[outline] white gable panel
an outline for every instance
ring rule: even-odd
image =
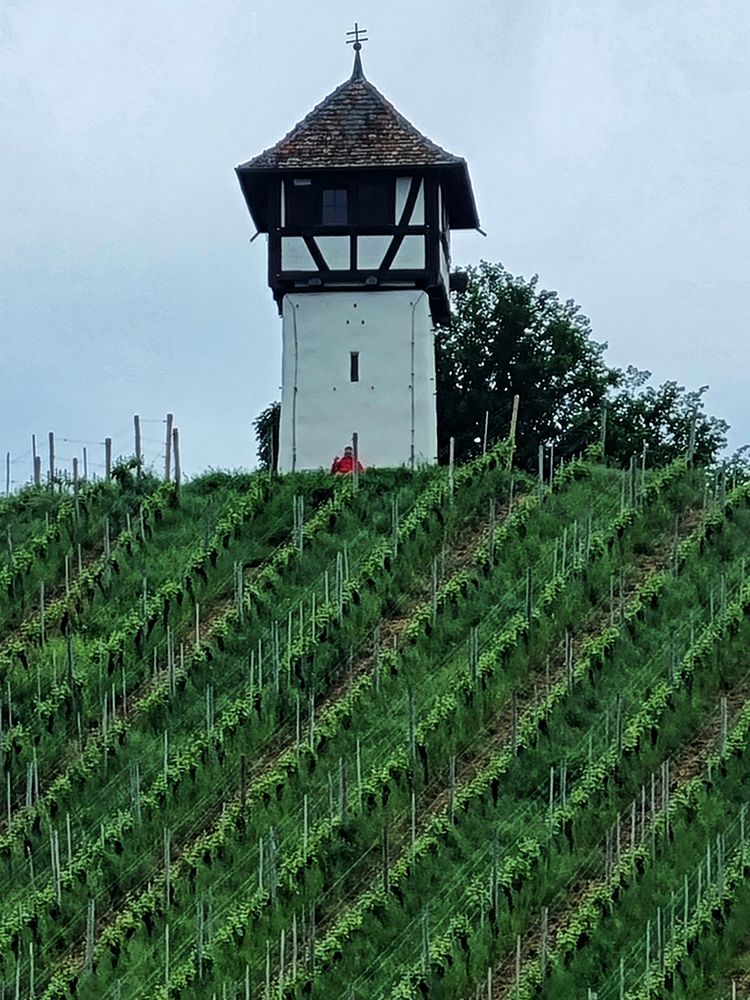
[[[401,217],[412,181],[412,177],[400,177],[396,179],[396,220],[397,224],[401,222]],[[415,205],[410,218],[406,220],[406,224],[411,225],[424,225],[424,183],[420,182]]]
[[[391,236],[368,235],[358,237],[357,248],[357,265],[359,270],[375,270],[379,268],[391,241]]]
[[[330,269],[335,270],[350,270],[350,236],[318,236],[315,241]]]
[[[391,266],[392,269],[423,269],[425,266],[425,237],[416,235],[408,235],[403,238],[402,243]]]
[[[409,225],[424,225],[424,183],[420,182],[418,193],[413,211],[412,212],[411,217],[408,221]]]
[[[395,217],[397,225],[400,221],[406,200],[411,183],[411,177],[398,177],[396,180],[396,210]]]
[[[282,237],[282,270],[318,271],[317,266],[302,237]]]

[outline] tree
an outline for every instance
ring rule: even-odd
[[[279,428],[281,405],[279,401],[273,401],[254,419],[253,424],[256,434],[257,452],[261,468],[275,472],[278,464],[279,442]]]
[[[554,441],[557,454],[575,453],[598,436],[602,405],[609,390],[617,384],[618,377],[603,361],[604,345],[592,341],[589,321],[572,300],[562,302],[555,293],[539,288],[537,275],[528,280],[511,275],[501,264],[482,263],[468,269],[468,289],[456,295],[456,310],[450,325],[439,332],[437,340],[437,389],[439,449],[444,454],[451,436],[455,437],[457,454],[463,458],[480,450],[487,413],[490,442],[508,435],[514,394],[520,395],[517,460],[524,467],[535,469],[539,444]]]
[[[486,414],[491,442],[508,434],[514,394],[520,397],[517,462],[532,472],[536,468],[539,445],[554,442],[556,454],[567,456],[600,439],[603,409],[606,405],[606,454],[624,465],[646,448],[650,465],[664,464],[691,447],[696,461],[711,464],[726,444],[727,423],[704,413],[703,396],[707,387],[691,392],[671,380],[656,388],[646,385],[651,373],[630,366],[626,371],[606,366],[603,355],[606,345],[593,341],[589,321],[571,299],[563,303],[556,294],[539,288],[537,275],[528,280],[511,275],[502,265],[483,262],[477,267],[468,267],[467,290],[456,295],[452,323],[437,334],[438,435],[441,454],[445,454],[451,436],[455,437],[458,456],[465,457],[481,449]]]
[[[625,372],[618,372],[619,378],[618,391],[612,395],[608,403],[605,451],[624,464],[632,454],[641,454],[646,448],[649,464],[662,465],[691,449],[695,461],[700,464],[709,464],[716,460],[719,451],[726,446],[727,422],[705,414],[703,396],[709,386],[703,386],[696,391],[689,391],[672,380],[655,387],[646,385],[652,373],[629,366]]]

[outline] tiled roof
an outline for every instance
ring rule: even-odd
[[[390,103],[364,76],[357,52],[353,75],[324,99],[279,142],[240,166],[238,170],[335,168],[446,165],[464,164],[464,160],[448,152],[424,136],[393,107]]]

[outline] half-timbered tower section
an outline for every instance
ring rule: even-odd
[[[258,231],[268,234],[269,282],[282,317],[283,342],[280,471],[321,467],[329,463],[356,430],[364,462],[382,467],[436,461],[436,447],[434,325],[449,319],[450,229],[478,227],[478,219],[466,162],[430,141],[405,119],[365,77],[357,49],[353,74],[274,146],[237,168],[241,188]]]

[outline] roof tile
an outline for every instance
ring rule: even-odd
[[[393,106],[363,75],[359,63],[355,63],[355,70],[352,76],[324,99],[279,142],[242,165],[238,169],[294,169],[447,165],[465,163],[463,159],[448,152],[424,136],[396,110]]]

